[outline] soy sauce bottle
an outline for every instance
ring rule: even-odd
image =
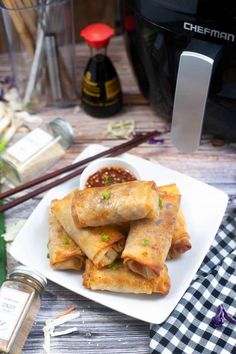
[[[116,71],[110,59],[106,54],[106,50],[110,39],[114,34],[114,30],[110,26],[103,24],[91,24],[81,31],[81,36],[85,39],[91,50],[91,56],[84,73],[81,86],[81,100],[83,108],[89,115],[100,118],[110,117],[119,111],[122,105],[122,95],[120,81]]]

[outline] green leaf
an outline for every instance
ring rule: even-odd
[[[0,214],[0,284],[2,284],[6,278],[6,271],[7,261],[6,248],[6,244],[4,239],[2,236],[2,235],[5,231],[5,227],[4,216],[2,212]],[[0,203],[1,206],[3,204],[1,200]]]
[[[7,145],[9,141],[9,139],[5,138],[3,138],[0,142],[0,155],[5,149],[5,148]]]

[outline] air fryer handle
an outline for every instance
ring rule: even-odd
[[[210,43],[194,40],[198,45],[202,43],[202,52],[185,50],[181,55],[179,65],[175,95],[172,119],[171,135],[174,145],[181,151],[189,153],[194,151],[198,148],[200,141],[201,133],[209,87],[210,85],[211,77],[215,60],[221,48],[221,46]],[[205,52],[209,55],[203,54]]]

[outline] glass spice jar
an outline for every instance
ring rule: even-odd
[[[25,266],[16,266],[9,275],[9,277],[2,285],[0,289],[0,353],[19,354],[24,344],[33,324],[35,318],[40,308],[40,302],[41,304],[40,296],[47,283],[46,278],[39,273]]]
[[[63,156],[68,148],[71,146],[74,137],[73,130],[70,124],[61,118],[57,118],[48,123],[35,129],[7,149],[0,158],[0,164],[2,177],[6,177],[9,181],[15,185],[19,185],[39,176],[44,172]]]

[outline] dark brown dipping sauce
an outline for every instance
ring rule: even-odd
[[[127,170],[117,166],[110,166],[112,167],[107,167],[97,171],[97,172],[90,176],[87,181],[85,185],[86,188],[97,187],[110,186],[108,185],[125,182],[132,181],[136,180],[136,178]]]

